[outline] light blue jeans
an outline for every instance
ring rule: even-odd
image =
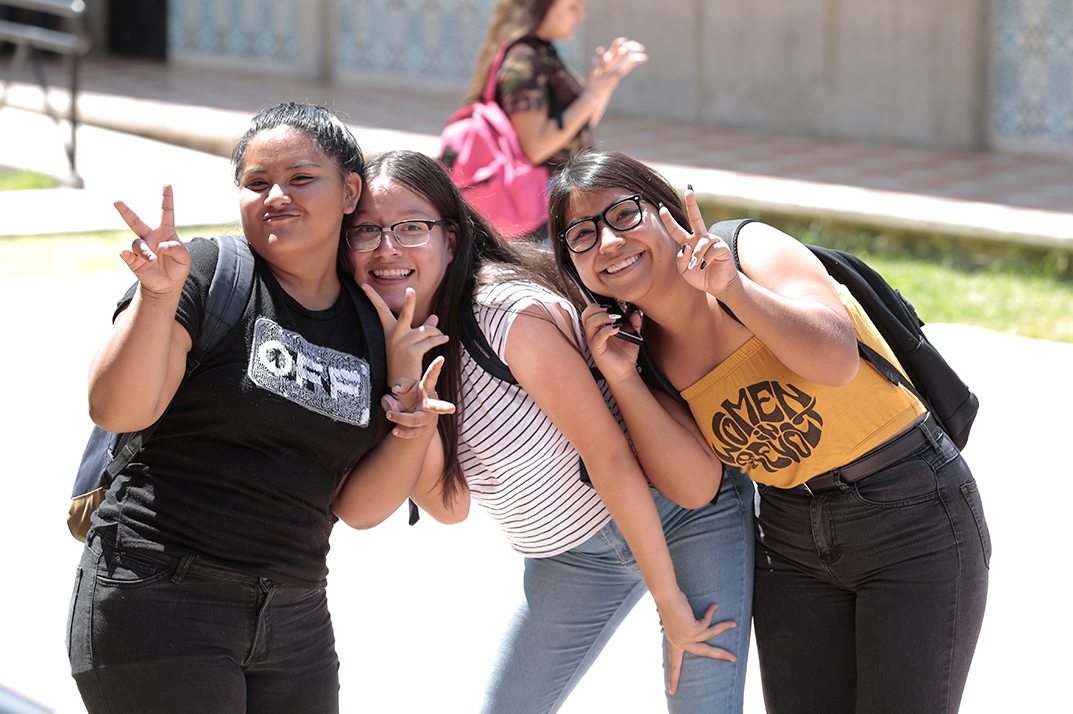
[[[586,542],[556,557],[525,560],[524,598],[506,634],[485,700],[484,714],[549,714],[558,710],[598,656],[624,618],[647,591],[638,567],[616,524],[612,521]],[[717,714],[742,712],[752,604],[754,539],[752,530],[753,488],[749,479],[736,470],[726,469],[717,504],[690,511],[680,507],[653,490],[679,584],[699,618],[713,602],[719,604],[713,621],[732,620],[739,624],[709,641],[737,655],[737,663],[686,654],[678,690],[668,697],[668,712]],[[664,640],[665,687],[668,663]]]

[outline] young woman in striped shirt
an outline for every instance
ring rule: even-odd
[[[487,695],[485,712],[551,712],[557,710],[646,588],[652,593],[664,626],[669,711],[676,712],[741,712],[749,635],[752,579],[751,484],[726,475],[712,493],[696,494],[692,501],[678,506],[651,488],[616,417],[610,394],[593,377],[576,312],[557,290],[554,268],[545,254],[525,242],[506,243],[465,203],[439,164],[420,153],[399,151],[378,156],[368,163],[363,191],[347,241],[355,277],[381,311],[392,365],[406,365],[389,382],[421,376],[423,363],[441,354],[447,358],[439,380],[441,396],[457,404],[456,418],[442,417],[413,500],[440,522],[455,523],[466,519],[472,499],[482,504],[501,527],[514,549],[525,557],[524,599],[508,632]],[[468,311],[496,355],[509,366],[516,385],[487,373],[463,346],[462,320]],[[700,464],[667,459],[664,469],[715,469],[717,484],[723,466],[714,457]],[[710,624],[717,604],[721,623]]]

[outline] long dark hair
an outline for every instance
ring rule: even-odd
[[[461,391],[462,310],[473,310],[473,295],[477,288],[492,281],[519,280],[534,282],[555,292],[560,292],[554,266],[547,254],[530,241],[504,241],[489,222],[464,199],[440,163],[423,153],[407,150],[394,150],[377,155],[367,163],[364,176],[366,185],[379,178],[393,179],[425,199],[444,220],[453,221],[456,229],[456,244],[453,257],[432,300],[432,312],[438,316],[438,328],[452,338],[447,344],[430,351],[425,358],[426,365],[439,354],[446,358],[438,383],[438,394],[456,403],[457,410],[454,417],[440,417],[437,427],[443,442],[445,461],[443,480],[444,503],[449,502],[465,482],[458,459],[458,446],[463,403]]]
[[[468,104],[478,100],[488,80],[491,67],[499,50],[503,45],[515,42],[525,37],[534,35],[544,20],[548,12],[556,0],[500,0],[494,10],[486,31],[485,38],[478,52],[476,65],[464,104]]]
[[[285,102],[262,111],[253,118],[247,130],[234,145],[231,158],[234,183],[239,186],[249,144],[260,131],[287,126],[303,133],[326,155],[331,159],[344,179],[351,173],[362,175],[365,163],[364,156],[358,142],[345,124],[328,109],[316,105]],[[343,215],[337,257],[338,267],[341,275],[351,274],[349,256],[343,237],[350,226],[353,213]]]
[[[549,206],[549,229],[552,239],[555,263],[560,275],[560,291],[564,291],[580,312],[587,304],[565,275],[575,274],[570,253],[558,236],[566,227],[566,215],[575,194],[620,188],[632,194],[639,194],[651,204],[666,206],[676,221],[683,226],[690,226],[681,196],[661,174],[642,162],[623,153],[592,150],[583,150],[570,159],[557,177],[550,193]],[[601,296],[608,302],[613,302],[611,297]]]

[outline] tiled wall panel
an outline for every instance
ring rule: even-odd
[[[319,32],[324,0],[184,0],[168,3],[168,52],[170,61],[180,64],[225,68],[229,67],[269,72],[280,72],[289,76],[316,77],[320,62],[315,39]]]
[[[1073,152],[1073,0],[995,0],[994,11],[992,108],[991,125],[995,145],[1016,148],[1052,149]]]
[[[335,66],[342,73],[363,73],[466,81],[472,71],[477,50],[483,38],[486,25],[495,0],[338,0],[339,22],[335,25],[337,50]]]
[[[413,80],[454,87],[466,87],[474,68],[477,52],[483,40],[496,0],[335,0],[337,22],[332,23],[335,52],[332,64],[334,77],[345,80],[352,77]],[[556,43],[565,61],[579,69],[576,53],[579,40]]]

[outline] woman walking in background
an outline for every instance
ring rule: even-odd
[[[509,118],[517,134],[522,150],[533,164],[547,164],[553,175],[564,162],[581,150],[593,145],[592,128],[598,125],[618,84],[634,67],[647,61],[643,45],[623,38],[616,38],[608,48],[598,47],[586,78],[580,77],[563,63],[552,43],[573,38],[581,21],[585,19],[585,0],[500,0],[496,6],[478,55],[476,68],[470,84],[467,104],[481,96],[497,58],[502,57],[495,82],[495,98]],[[546,231],[542,227],[532,234],[543,242]]]

